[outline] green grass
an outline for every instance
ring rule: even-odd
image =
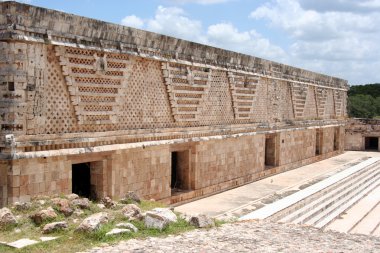
[[[171,224],[162,231],[155,229],[146,229],[143,221],[134,221],[130,222],[140,230],[136,233],[129,233],[113,236],[106,236],[106,233],[113,229],[117,223],[124,222],[129,222],[123,216],[120,211],[121,207],[114,209],[106,209],[111,219],[110,222],[104,225],[98,230],[92,233],[87,233],[75,232],[75,230],[83,219],[88,215],[104,210],[99,209],[95,204],[91,204],[91,210],[84,210],[86,215],[82,215],[79,217],[70,217],[65,219],[69,224],[68,230],[54,233],[47,235],[43,235],[41,232],[43,225],[39,226],[35,225],[28,217],[28,213],[24,211],[18,211],[12,210],[15,215],[20,215],[19,225],[0,229],[0,241],[11,242],[22,238],[37,239],[42,236],[60,236],[59,239],[51,241],[39,243],[35,245],[29,246],[19,250],[11,248],[7,246],[0,246],[0,253],[7,253],[68,253],[87,250],[105,243],[111,245],[123,240],[127,240],[133,238],[140,238],[164,236],[186,232],[194,229],[194,227],[189,225],[184,219],[178,218],[177,222]],[[162,203],[149,201],[142,201],[138,206],[144,211],[152,209],[156,207],[166,207]],[[43,206],[33,209],[32,213],[52,205],[48,200]],[[58,221],[65,220],[64,215],[60,215],[53,221]],[[22,231],[17,234],[15,231],[16,228]],[[78,220],[74,224],[74,219]]]

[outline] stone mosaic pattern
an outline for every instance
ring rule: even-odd
[[[241,185],[266,176],[339,153],[343,150],[343,131],[339,130],[345,122],[347,84],[344,80],[254,57],[157,34],[13,2],[1,2],[0,10],[0,159],[0,206],[17,201],[28,201],[35,195],[70,193],[72,189],[72,164],[89,163],[91,168],[91,191],[98,197],[108,196],[118,198],[128,191],[134,191],[142,196],[168,202],[177,202]],[[173,152],[188,152],[189,161],[184,161],[190,190],[177,195],[172,193],[170,187]],[[274,147],[268,152],[275,161],[274,167],[264,168],[265,139],[270,137]],[[321,131],[321,151],[316,155],[316,129]]]

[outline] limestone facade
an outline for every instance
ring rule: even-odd
[[[380,151],[380,120],[372,119],[350,119],[347,123],[346,129],[345,142],[345,150],[366,151],[364,150],[371,151]]]
[[[56,194],[76,192],[96,198],[104,196],[119,198],[128,191],[135,191],[143,197],[174,203],[206,195],[247,183],[260,178],[335,155],[344,150],[347,84],[344,80],[241,54],[161,35],[50,10],[13,2],[0,2],[0,99],[1,121],[0,138],[0,206],[17,201],[27,201],[37,195]]]

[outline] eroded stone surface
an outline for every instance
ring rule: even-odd
[[[204,228],[211,227],[215,226],[215,224],[214,220],[210,217],[206,215],[202,214],[198,214],[200,215],[195,215],[190,218],[189,221],[190,225],[192,225],[198,228]]]
[[[57,206],[58,211],[62,213],[67,217],[73,214],[74,210],[70,207],[70,203],[68,199],[56,198],[54,199],[52,199],[53,204]]]
[[[141,199],[140,198],[136,193],[132,191],[128,191],[125,196],[125,197],[120,200],[121,203],[129,204],[130,203],[141,203]]]
[[[77,199],[73,199],[71,202],[72,205],[78,207],[82,209],[90,209],[90,203],[89,199],[85,198],[75,198]]]
[[[134,232],[136,232],[134,233],[138,232],[138,228],[132,224],[130,223],[119,223],[115,225],[117,226],[115,227],[120,228],[125,228],[129,229]]]
[[[142,215],[141,210],[137,205],[133,204],[129,204],[124,207],[123,206],[122,212],[125,217],[129,220],[140,220],[142,219]]]
[[[105,212],[101,212],[92,215],[83,220],[76,230],[77,231],[87,232],[91,232],[96,230],[100,228],[101,225],[107,223],[109,220],[108,214]]]
[[[146,213],[144,220],[145,226],[148,228],[155,228],[161,230],[165,229],[170,223],[178,221],[176,216],[170,209],[162,208],[156,208],[152,210],[147,212]]]
[[[127,233],[131,233],[131,230],[127,229],[126,229],[117,228],[113,229],[105,234],[108,236],[115,235],[117,235]]]
[[[47,207],[49,208],[40,211],[31,215],[30,216],[30,217],[33,221],[35,224],[39,225],[44,222],[53,220],[58,216],[52,207]]]
[[[291,253],[318,252],[342,252],[346,253],[369,252],[380,252],[380,238],[357,235],[344,234],[332,232],[324,232],[312,227],[307,227],[291,224],[283,224],[260,221],[261,222],[246,222],[242,223],[226,224],[220,227],[207,230],[196,230],[182,234],[169,236],[165,238],[155,238],[151,237],[144,240],[139,240],[133,239],[111,246],[89,250],[88,253],[118,253],[129,252],[133,253],[144,252],[150,253],[161,252],[178,252],[189,253],[210,252],[214,253],[241,252]]]
[[[5,208],[0,209],[0,226],[4,226],[17,224],[17,221],[15,217],[12,213],[10,209],[3,207]]]
[[[58,231],[59,230],[67,229],[68,227],[68,226],[67,222],[63,221],[61,222],[56,222],[47,224],[43,227],[42,232],[43,234],[47,234]]]

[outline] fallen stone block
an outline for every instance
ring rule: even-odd
[[[53,204],[54,204],[59,212],[62,213],[67,217],[73,214],[74,210],[70,207],[70,203],[69,200],[60,198],[54,198],[56,199],[52,199]]]
[[[42,232],[43,234],[47,234],[61,230],[69,228],[67,222],[63,221],[64,222],[56,222],[47,224],[43,227]]]
[[[123,215],[129,220],[131,221],[134,220],[141,220],[143,216],[142,215],[141,210],[137,205],[133,204],[127,204],[122,210]]]
[[[90,209],[90,203],[89,199],[85,198],[77,198],[79,199],[75,199],[71,201],[71,204],[74,206],[78,207],[82,209]]]
[[[89,232],[95,231],[95,230],[99,229],[102,224],[104,224],[108,223],[109,219],[108,214],[104,212],[100,212],[92,215],[83,220],[76,230],[76,231]]]
[[[12,213],[10,209],[3,207],[5,208],[0,209],[0,226],[5,226],[17,224],[17,221],[15,217]]]
[[[136,203],[141,203],[141,199],[140,198],[136,193],[132,191],[128,191],[124,198],[121,199],[120,202],[125,204]]]
[[[57,216],[57,215],[52,207],[48,207],[47,209],[43,210],[40,211],[30,216],[29,216],[36,225],[39,225],[44,222],[54,220]]]
[[[15,202],[14,204],[14,208],[18,211],[23,211],[31,209],[32,205],[30,202]]]
[[[146,213],[144,221],[146,227],[149,228],[155,228],[161,230],[161,231],[167,227],[170,223],[178,221],[176,216],[170,209],[164,208],[156,208],[152,210],[147,212]]]
[[[128,223],[120,223],[116,224],[116,227],[119,228],[125,228],[129,229],[134,232],[136,232],[134,233],[138,232],[138,228],[133,225],[134,224]]]
[[[205,228],[214,227],[215,225],[215,224],[214,220],[210,217],[206,215],[202,214],[198,214],[200,215],[195,215],[190,217],[189,224],[198,228]]]
[[[116,228],[114,229],[113,229],[109,232],[106,233],[106,236],[117,235],[127,233],[131,233],[131,230],[127,229],[124,229]]]

